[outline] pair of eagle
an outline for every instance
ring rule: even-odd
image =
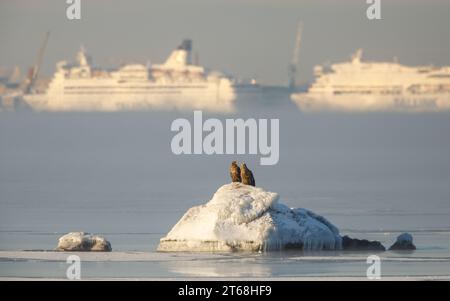
[[[241,164],[241,167],[239,167],[236,161],[233,161],[230,167],[230,175],[233,183],[234,182],[241,182],[244,184],[248,185],[255,186],[255,182],[253,174],[247,167],[245,163]]]

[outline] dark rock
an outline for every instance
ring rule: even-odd
[[[413,238],[411,234],[407,233],[402,233],[402,234],[398,236],[396,242],[388,249],[391,250],[415,250],[416,248],[414,244],[413,243]]]
[[[354,238],[351,238],[347,236],[343,236],[345,237],[342,237],[342,244],[343,250],[360,251],[384,251],[386,250],[384,246],[378,241],[370,241],[363,239],[362,240]]]

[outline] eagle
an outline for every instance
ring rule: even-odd
[[[240,176],[242,180],[242,183],[248,185],[255,186],[255,180],[252,171],[248,169],[245,163],[243,163],[240,168]]]
[[[232,180],[232,182],[241,182],[241,171],[236,161],[234,161],[231,163],[230,170],[230,176]]]

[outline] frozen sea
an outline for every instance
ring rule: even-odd
[[[65,279],[67,266],[65,259],[68,254],[51,252],[60,236],[70,231],[84,231],[103,235],[111,241],[114,253],[82,254],[82,278],[87,279],[170,279],[200,278],[285,279],[365,279],[368,266],[366,259],[370,252],[277,252],[256,254],[240,253],[229,254],[157,253],[156,249],[158,242],[191,206],[207,202],[218,188],[229,181],[228,168],[231,160],[245,160],[254,173],[257,186],[280,193],[280,201],[291,207],[307,208],[326,217],[341,230],[341,234],[353,237],[380,240],[387,248],[393,243],[397,235],[406,231],[413,235],[417,250],[413,252],[380,252],[382,277],[434,279],[448,278],[450,274],[450,113],[409,114],[387,113],[355,114],[333,113],[302,113],[285,99],[278,104],[243,108],[231,115],[204,114],[204,118],[280,118],[280,161],[274,166],[259,166],[259,155],[173,155],[169,144],[175,133],[169,131],[172,120],[182,117],[193,121],[193,112],[52,113],[0,112],[0,278]]]

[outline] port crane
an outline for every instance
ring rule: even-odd
[[[39,73],[41,66],[43,57],[48,41],[50,33],[51,32],[46,32],[43,42],[39,50],[38,57],[37,55],[36,61],[33,67],[30,68],[28,74],[23,91],[26,94],[30,93],[35,83]]]
[[[302,36],[303,26],[302,22],[299,22],[297,29],[297,31],[294,49],[292,58],[288,69],[289,75],[289,87],[291,90],[295,89],[296,83],[296,77],[298,69],[301,41]]]

